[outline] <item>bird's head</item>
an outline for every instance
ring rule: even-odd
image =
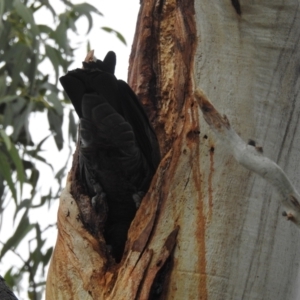
[[[101,60],[100,60],[96,58],[94,54],[94,50],[92,50],[88,52],[86,57],[83,63],[83,69],[98,69],[100,70],[111,74],[114,75],[115,68],[116,62],[116,55],[113,51],[109,51],[106,55],[102,62]]]

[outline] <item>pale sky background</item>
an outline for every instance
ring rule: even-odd
[[[87,30],[87,22],[85,17],[81,17],[77,27],[79,35],[72,35],[71,44],[79,49],[75,51],[75,62],[70,69],[81,67],[81,63],[86,54],[86,50],[87,40],[89,40],[97,58],[103,59],[108,51],[113,50],[117,55],[117,64],[115,73],[116,77],[127,81],[128,62],[132,44],[139,7],[139,0],[89,0],[85,2],[96,7],[104,16],[102,17],[94,14],[94,21],[93,28],[88,36],[84,36]],[[53,165],[56,172],[64,165],[70,149],[66,147],[68,137],[67,132],[68,124],[67,115],[65,115],[64,126],[64,132],[65,146],[63,150],[59,152],[56,148],[53,138],[49,138],[47,142],[43,145],[44,152],[43,156]],[[29,220],[33,223],[37,221],[44,225],[43,229],[49,224],[55,224],[57,211],[59,201],[58,200],[53,203],[51,208],[46,207],[34,210]],[[47,135],[48,127],[47,115],[38,113],[34,116],[30,122],[30,130],[34,142],[38,143],[41,139]],[[54,173],[43,163],[37,165],[41,173],[39,181],[39,185],[44,193],[48,191],[50,186],[55,184]],[[12,219],[13,211],[13,205],[6,210],[0,234],[0,241],[5,241],[12,235],[15,229]],[[12,263],[16,264],[20,261],[18,257],[11,253],[6,253],[4,260],[0,265],[0,274],[4,275]],[[49,26],[54,22],[50,12],[45,9],[35,15],[35,19],[38,24],[45,24]],[[100,29],[103,26],[110,27],[118,31],[126,38],[127,47],[117,39],[115,35],[106,32]],[[50,245],[55,245],[57,231],[55,227],[46,232],[44,237],[47,236],[46,250]],[[28,248],[28,240],[34,237],[36,233],[32,232],[27,237],[25,241],[16,249],[20,253],[26,253]],[[63,7],[60,0],[49,0],[50,3],[58,13],[62,11]],[[24,289],[18,296],[20,300],[27,300],[27,286],[24,286]],[[50,63],[45,63],[43,67],[45,69],[44,73],[54,74]],[[73,5],[84,1],[72,0]],[[75,144],[71,145],[75,150]],[[54,75],[51,76],[53,81]]]

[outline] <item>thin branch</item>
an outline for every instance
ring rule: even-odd
[[[231,127],[229,121],[225,115],[223,116],[219,113],[201,90],[196,90],[194,95],[204,116],[205,120],[218,137],[231,151],[237,162],[246,168],[256,173],[270,182],[280,195],[282,203],[286,210],[283,214],[289,220],[293,221],[296,225],[300,226],[300,196],[295,188],[283,170],[274,162],[262,154],[262,147],[257,147],[254,141],[250,140],[247,145]]]
[[[13,255],[14,253],[17,257],[21,258],[19,259],[25,264],[23,265],[27,265],[27,263],[22,257],[15,249],[11,248],[9,250],[13,252]],[[1,243],[3,246],[6,244],[0,241],[0,245]]]

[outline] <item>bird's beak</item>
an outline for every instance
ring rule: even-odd
[[[93,62],[95,62],[97,60],[95,56],[94,55],[94,50],[90,50],[87,54],[84,60],[84,62],[88,63]],[[82,68],[84,68],[83,66]]]

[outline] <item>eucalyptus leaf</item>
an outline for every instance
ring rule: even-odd
[[[4,13],[5,9],[5,5],[4,1],[0,1],[0,15],[2,16]]]
[[[44,143],[50,136],[49,134],[48,136],[47,136],[44,138],[37,144],[36,148],[36,152],[35,153],[39,152],[40,150],[41,152],[41,148]]]
[[[64,167],[63,167],[56,173],[55,178],[61,181],[65,173],[66,169],[65,165]]]
[[[6,93],[6,88],[7,90],[6,81],[6,74],[4,74],[0,76],[0,100]],[[1,101],[0,103],[1,105]]]
[[[75,33],[78,34],[76,24],[77,19],[78,21],[78,15],[77,17],[76,13],[70,13],[72,14],[67,13],[66,15],[67,25],[68,29],[69,29]]]
[[[60,15],[59,18],[60,22],[55,31],[54,31],[50,34],[50,38],[54,39],[55,43],[56,42],[60,49],[62,49],[65,54],[68,55],[72,55],[72,50],[70,46],[69,40],[67,36],[67,32],[68,28],[67,27],[67,23],[66,16],[64,15]]]
[[[49,262],[53,251],[53,247],[49,247],[51,248],[48,248],[42,260],[43,264],[44,267],[48,265]]]
[[[125,45],[127,45],[126,41],[124,37],[120,32],[108,27],[101,27],[101,29],[109,33],[115,33],[118,39]]]
[[[22,196],[22,188],[23,184],[25,181],[25,175],[24,170],[23,163],[15,146],[12,142],[11,144],[11,148],[8,151],[9,154],[16,168],[17,172],[17,178],[20,184],[21,194]]]
[[[2,107],[4,112],[3,113],[3,118],[1,124],[2,122],[2,127],[5,128],[8,126],[13,124],[13,118],[14,120],[13,111],[12,105],[3,105]]]
[[[5,132],[5,130],[1,129],[0,130],[0,134],[3,140],[5,145],[6,145],[6,149],[9,151],[11,149],[12,145],[10,139]]]
[[[60,55],[56,49],[48,45],[45,46],[46,52],[46,54],[49,59],[50,60],[55,71],[56,79],[56,83],[58,80],[59,72],[59,68],[60,62],[59,55]]]
[[[44,82],[46,83],[42,83],[40,86],[41,89],[43,89],[51,91],[57,95],[59,92],[59,90],[56,85],[52,84],[48,82]]]
[[[13,1],[16,11],[19,15],[24,21],[26,23],[30,24],[32,32],[34,36],[34,37],[39,34],[38,28],[37,27],[35,23],[32,11],[19,0],[15,0]]]
[[[8,87],[8,93],[11,94],[15,94],[19,85],[24,87],[24,82],[20,74],[24,72],[27,66],[24,64],[19,63],[20,61],[24,62],[27,60],[29,48],[19,43],[15,46],[17,47],[12,47],[12,52],[15,52],[14,56],[12,60],[12,67],[10,72],[11,74],[10,75],[12,80],[9,86]]]
[[[29,89],[29,95],[32,96],[34,95],[34,90],[36,83],[36,77],[39,60],[39,51],[40,45],[39,41],[36,40],[33,44],[34,51],[30,54],[29,55],[30,63],[27,64],[27,67],[25,71],[25,75],[28,77]]]
[[[48,118],[50,129],[53,133],[54,139],[58,150],[61,150],[63,146],[63,138],[62,129],[63,119],[63,115],[59,115],[54,109],[50,108],[48,111]]]
[[[11,288],[15,285],[15,277],[12,273],[13,269],[12,267],[10,268],[9,268],[3,277],[8,286]]]
[[[40,174],[40,172],[36,169],[32,169],[31,173],[30,180],[32,187],[32,195],[35,195],[35,190]]]
[[[56,111],[59,114],[57,115],[62,115],[63,113],[63,106],[61,102],[59,101],[58,97],[54,93],[50,93],[47,97],[46,95],[47,100],[51,103],[52,103],[53,107]]]
[[[47,161],[45,158],[35,153],[37,152],[33,151],[26,151],[27,154],[32,155],[32,157],[36,160],[40,161],[46,164],[47,165],[53,170],[53,166],[49,163]]]
[[[51,189],[50,189],[49,193],[46,195],[41,197],[41,200],[39,204],[36,204],[31,207],[36,208],[43,206],[47,201],[47,200],[51,200],[53,197]]]
[[[73,7],[74,5],[69,1],[71,0],[61,0],[66,6]]]
[[[35,225],[30,223],[28,216],[28,211],[26,210],[23,215],[14,233],[7,241],[4,245],[1,251],[0,257],[0,261],[3,258],[7,251],[11,249],[15,249],[27,234],[33,229]]]
[[[11,192],[14,200],[17,205],[17,195],[15,186],[13,182],[11,173],[10,166],[8,161],[8,157],[0,150],[0,173],[6,181]]]
[[[12,102],[10,106],[11,106],[13,114],[14,117],[19,116],[26,108],[27,102],[23,97],[19,96]],[[16,122],[19,120],[13,120]]]
[[[6,96],[5,96],[1,98],[0,99],[0,104],[5,103],[11,102],[19,97],[15,95],[8,95]]]
[[[14,131],[12,135],[12,139],[15,140],[17,140],[18,137],[23,126],[24,127],[28,121],[29,114],[30,114],[33,108],[33,103],[31,102],[29,102],[25,109],[18,117],[18,118],[14,124]]]
[[[54,20],[55,22],[56,13],[53,7],[52,5],[51,7],[49,0],[41,0],[41,4],[42,2],[43,4],[44,5],[49,9],[52,14]]]
[[[103,14],[93,6],[87,3],[82,3],[73,6],[73,11],[78,13],[79,15],[80,16],[85,15],[88,20],[88,28],[87,33],[89,33],[93,25],[93,20],[91,14],[92,12],[97,14],[101,16],[103,16]]]
[[[20,204],[18,205],[13,218],[14,222],[15,220],[15,219],[18,214],[23,208],[28,209],[32,206],[31,205],[32,201],[29,199],[24,199],[26,200],[22,200]]]
[[[38,26],[40,33],[47,33],[45,34],[50,35],[52,32],[53,34],[53,29],[50,27],[46,25],[42,24],[40,25],[38,25]]]

